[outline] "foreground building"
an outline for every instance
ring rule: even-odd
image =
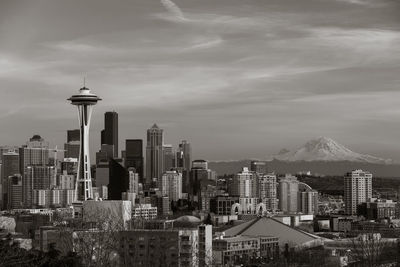
[[[120,266],[179,266],[183,267],[190,266],[208,266],[212,259],[212,225],[201,225],[196,229],[140,229],[120,232],[120,244],[119,248],[120,262]]]

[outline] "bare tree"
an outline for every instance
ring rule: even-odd
[[[379,233],[366,232],[359,235],[358,237],[351,239],[352,244],[351,255],[357,260],[361,262],[363,266],[373,267],[380,265],[381,257],[383,250],[390,244],[383,239]]]

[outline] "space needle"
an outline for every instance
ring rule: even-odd
[[[68,100],[72,102],[70,103],[78,107],[78,116],[80,127],[80,145],[79,162],[76,182],[75,191],[75,201],[85,201],[93,198],[92,185],[90,166],[89,139],[89,129],[93,107],[96,103],[102,99],[91,93],[90,94],[90,89],[85,87],[80,88],[79,93],[70,97]]]

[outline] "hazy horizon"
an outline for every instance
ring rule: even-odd
[[[54,146],[62,147],[66,139],[66,130],[78,128],[77,111],[66,99],[78,91],[86,77],[86,86],[103,99],[94,109],[91,128],[91,155],[100,149],[100,132],[104,126],[104,112],[115,110],[119,115],[120,150],[124,149],[125,139],[144,139],[148,128],[156,123],[165,131],[165,143],[177,146],[181,139],[192,143],[194,158],[203,158],[212,161],[252,158],[265,159],[284,148],[294,150],[311,139],[321,136],[329,137],[357,152],[400,161],[400,94],[399,88],[400,52],[400,2],[393,0],[302,0],[217,0],[181,0],[89,1],[5,0],[0,3],[0,109],[1,128],[0,145],[22,145],[35,134],[39,134]]]

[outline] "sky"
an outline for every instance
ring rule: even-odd
[[[176,145],[185,138],[192,144],[194,157],[210,160],[230,160],[248,158],[267,158],[284,148],[295,149],[311,139],[321,136],[329,137],[357,152],[400,160],[400,0],[233,0],[83,0],[0,0],[0,145],[22,145],[34,134],[39,134],[54,146],[62,147],[66,139],[66,130],[78,128],[77,111],[66,99],[78,91],[86,76],[86,86],[103,99],[95,108],[92,118],[91,133],[91,153],[98,151],[100,144],[100,132],[104,125],[104,112],[113,110],[119,113],[120,148],[124,149],[124,139],[145,138],[146,130],[156,123],[165,131],[165,143]]]

